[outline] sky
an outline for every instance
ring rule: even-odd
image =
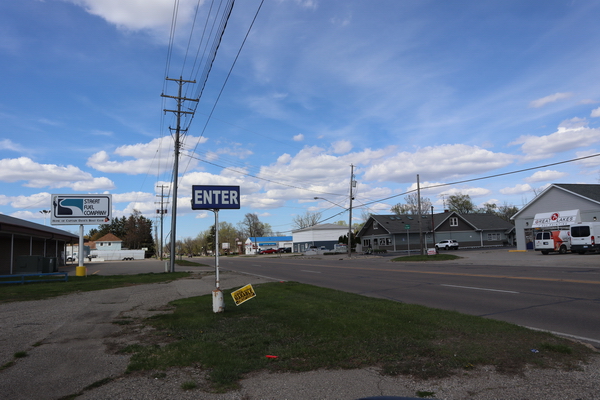
[[[170,235],[172,210],[174,146],[178,89],[177,79],[192,81],[181,86],[183,100],[181,121],[181,155],[178,167],[176,239],[194,237],[214,224],[214,212],[191,209],[192,185],[231,185],[241,187],[241,209],[219,211],[219,219],[237,226],[246,213],[255,213],[278,234],[291,236],[294,218],[309,212],[322,212],[322,222],[348,221],[351,170],[355,181],[352,222],[359,224],[368,213],[386,214],[419,184],[421,195],[432,202],[435,212],[443,212],[449,194],[468,194],[477,206],[489,203],[522,207],[551,183],[600,183],[600,120],[600,0],[466,0],[458,2],[439,0],[343,0],[238,0],[226,18],[226,1],[158,0],[24,0],[0,2],[0,213],[48,226],[51,194],[112,194],[114,217],[128,216],[136,209],[160,226],[156,212],[162,199],[168,211],[163,221],[166,238]],[[79,226],[57,226],[76,233]],[[223,35],[216,34],[226,21]]]

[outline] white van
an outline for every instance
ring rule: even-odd
[[[552,252],[557,252],[560,254],[564,254],[571,250],[571,245],[570,230],[555,230],[553,231],[544,231],[536,232],[535,237],[535,251],[539,251],[543,254],[546,255]]]
[[[581,254],[588,252],[598,252],[600,249],[600,222],[584,222],[576,224],[570,226],[571,246],[571,251]]]

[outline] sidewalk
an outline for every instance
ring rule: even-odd
[[[57,399],[83,392],[77,399],[205,399],[209,400],[306,399],[356,399],[369,396],[397,396],[416,397],[417,391],[434,393],[437,399],[594,399],[600,399],[600,358],[578,371],[533,370],[522,376],[504,376],[487,369],[463,372],[454,377],[442,380],[416,381],[410,378],[381,376],[376,368],[349,370],[277,374],[261,373],[253,374],[242,381],[240,390],[222,394],[209,393],[203,372],[200,368],[185,368],[166,371],[166,375],[156,376],[154,372],[124,375],[129,356],[114,353],[114,347],[135,342],[136,337],[121,334],[125,327],[112,322],[119,317],[145,318],[160,312],[161,307],[178,298],[210,294],[214,287],[214,276],[210,275],[201,279],[195,278],[178,280],[174,282],[75,294],[53,299],[0,305],[0,365],[13,360],[14,352],[27,351],[27,357],[16,359],[16,364],[0,372],[0,391],[3,399]],[[226,272],[221,274],[221,287],[225,289],[249,284],[259,284],[268,280],[252,276]],[[181,388],[183,382],[195,381],[198,388],[186,391]],[[95,388],[83,390],[91,385],[107,379],[112,381]]]

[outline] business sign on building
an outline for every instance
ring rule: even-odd
[[[193,185],[192,190],[192,209],[196,210],[203,209],[240,209],[240,190],[239,186],[209,186]]]
[[[112,216],[112,194],[104,194],[102,195],[52,195],[51,225],[94,225],[110,223]]]
[[[580,214],[580,210],[579,209],[575,210],[572,210],[542,213],[535,214],[534,219],[532,224],[532,228],[549,228],[561,226],[566,226],[581,222]]]

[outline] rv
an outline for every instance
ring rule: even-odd
[[[543,254],[546,255],[552,252],[557,252],[560,254],[564,254],[571,250],[571,239],[569,230],[555,230],[553,231],[541,231],[536,233],[534,247],[535,251],[539,251]]]
[[[583,254],[587,252],[598,252],[600,249],[600,222],[583,222],[581,223],[574,224],[570,226],[571,246],[571,250],[580,254]]]

